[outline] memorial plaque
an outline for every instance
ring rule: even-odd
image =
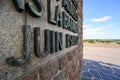
[[[36,20],[43,16],[43,14],[47,12],[47,18],[46,18],[48,22],[44,22],[53,26],[53,30],[47,29],[44,30],[40,29],[40,26],[36,27],[38,26],[33,27],[34,31],[34,53],[35,53],[37,57],[42,58],[46,57],[48,54],[52,54],[58,52],[62,50],[64,50],[64,48],[68,48],[76,45],[78,41],[77,35],[77,0],[61,0],[63,1],[57,0],[47,0],[47,5],[44,5],[42,1],[40,0],[27,1],[24,3],[25,1],[23,0],[12,0],[18,12],[23,12],[21,11],[25,10],[35,19],[36,17]],[[28,26],[24,26],[23,36],[24,36],[23,52],[22,57],[23,55],[23,59],[22,61],[18,61],[13,57],[7,59],[8,63],[12,65],[13,66],[17,67],[21,66],[26,63],[27,63],[30,57],[30,40],[31,42],[30,34],[32,33],[30,27]],[[63,35],[63,31],[60,31],[56,29],[54,31],[54,27],[59,27],[66,30],[70,32],[72,32],[73,35],[65,33]],[[41,38],[43,38],[40,33],[41,33],[42,30],[44,33],[44,41],[42,43],[44,43],[44,49],[42,52],[41,48]],[[65,41],[65,46],[63,46],[63,41]],[[56,4],[56,5],[53,3],[60,3],[61,1],[61,4]],[[28,19],[26,23],[29,22],[29,19]],[[62,37],[65,36],[65,38]],[[30,25],[29,23],[28,25]]]
[[[82,0],[0,0],[0,66],[0,80],[40,80],[54,80],[58,79],[62,80],[71,79],[78,80],[79,76],[75,76],[80,74],[82,62],[82,43]],[[66,72],[70,72],[68,74],[70,76],[73,72],[72,77],[66,75]],[[71,69],[71,65],[73,68],[75,69]]]

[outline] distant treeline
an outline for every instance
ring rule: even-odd
[[[88,40],[83,40],[84,44],[85,42],[92,43],[109,43],[114,42],[118,44],[120,44],[120,40],[106,40],[94,39],[86,39]]]

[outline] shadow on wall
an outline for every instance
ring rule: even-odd
[[[83,61],[82,72],[82,79],[80,80],[120,80],[120,65],[116,65],[108,63],[101,62],[89,60],[84,59]]]

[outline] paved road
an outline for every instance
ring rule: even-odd
[[[82,79],[80,80],[120,80],[120,66],[108,63],[98,62],[99,61],[86,60],[84,59],[82,71]]]
[[[118,48],[108,48],[92,47],[84,47],[84,55],[83,59],[84,58],[82,70],[82,80],[120,80],[120,49]]]
[[[119,65],[120,65],[120,48],[110,48],[96,47],[84,47],[83,50],[84,48],[84,53],[83,51],[84,55],[83,58],[86,59],[97,61],[100,61],[114,64]]]

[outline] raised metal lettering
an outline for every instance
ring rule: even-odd
[[[25,6],[26,6],[26,8],[30,14],[34,17],[41,17],[43,14],[45,10],[44,11],[44,7],[41,1],[42,0],[33,0],[33,1],[37,7],[38,11],[35,9],[36,8],[32,6],[34,5],[30,2],[27,2]]]
[[[62,38],[63,40],[62,35],[64,34],[56,32],[55,33],[55,52],[59,52],[58,51],[63,49],[63,43]]]
[[[30,47],[31,33],[31,27],[29,25],[25,25],[24,27],[23,25],[23,42],[24,40],[23,47],[23,52],[22,57],[17,59],[18,58],[13,57],[7,58],[7,62],[11,65],[15,67],[19,67],[26,64],[29,60],[30,56]]]
[[[66,48],[69,48],[69,35],[67,33],[65,37],[66,37]]]
[[[12,0],[15,6],[17,11],[22,12],[24,9],[25,8],[24,5],[25,0]]]
[[[67,27],[68,16],[67,15],[63,10],[62,15],[62,28],[63,28],[67,29],[68,25]]]
[[[62,0],[62,5],[69,14],[77,21],[77,17],[76,14],[77,14],[76,10],[77,10],[73,4],[68,0]]]
[[[76,9],[77,9],[78,1],[79,0],[72,0],[73,3]]]
[[[41,48],[40,50],[41,46],[40,48],[41,43],[39,42],[41,42],[40,37],[40,27],[36,27],[35,29],[34,27],[34,51],[37,56],[41,58],[45,57],[48,53],[49,52],[41,52]]]
[[[69,3],[71,1],[68,0],[62,0],[62,6],[65,7],[65,8],[68,13],[70,8]]]
[[[75,33],[79,32],[78,31],[78,25],[76,21],[74,24],[75,29]]]
[[[44,36],[45,44],[45,51],[46,53],[50,53],[50,30],[46,29],[45,31],[44,29],[44,33],[45,37]]]
[[[58,26],[62,26],[62,13],[61,12],[59,4],[57,7],[56,5],[55,14],[55,20],[58,25]]]
[[[54,53],[55,51],[55,32],[54,31],[50,31],[50,53]]]
[[[53,14],[52,7],[52,0],[47,0],[48,6],[48,22],[54,24],[56,24],[56,22],[54,18],[53,19],[53,15],[52,12]]]

